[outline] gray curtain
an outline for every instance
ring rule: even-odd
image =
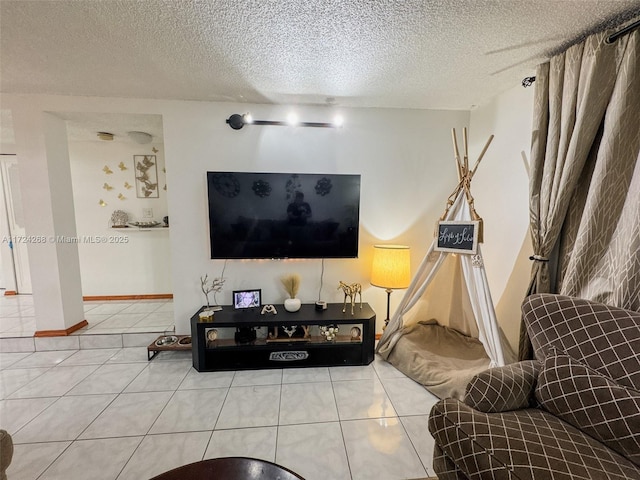
[[[640,148],[640,31],[636,30],[610,45],[603,41],[614,31],[608,31],[593,35],[538,67],[535,84],[530,187],[530,224],[534,251],[531,281],[528,294],[549,292],[560,293],[596,300],[628,308],[640,308],[640,168],[638,160]],[[519,354],[520,359],[531,358],[530,343],[522,324],[520,337]]]

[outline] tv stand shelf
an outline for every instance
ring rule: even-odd
[[[348,304],[346,312],[342,313],[343,303],[331,303],[326,310],[318,311],[313,304],[303,304],[298,312],[287,312],[282,305],[275,305],[278,315],[267,314],[261,315],[261,309],[234,310],[232,306],[225,306],[221,311],[215,312],[214,321],[201,321],[198,314],[207,307],[202,307],[191,318],[193,368],[199,371],[208,371],[349,365],[367,365],[373,361],[375,336],[375,313],[368,304],[356,305],[352,316]],[[208,339],[208,333],[213,329],[252,329],[266,327],[267,332],[292,326],[309,327],[310,335],[306,338],[270,338],[265,334],[245,343],[229,338]],[[320,334],[320,327],[339,326],[339,333],[334,340],[328,340]],[[354,326],[361,330],[359,337],[353,338],[350,331]]]

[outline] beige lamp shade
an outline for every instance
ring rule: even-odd
[[[373,263],[371,277],[371,285],[387,289],[403,289],[408,287],[411,281],[410,266],[410,247],[402,245],[374,245]]]

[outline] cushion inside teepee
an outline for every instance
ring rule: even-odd
[[[488,368],[491,362],[481,342],[477,339],[463,334],[451,328],[439,324],[434,319],[419,322],[406,328],[386,360],[411,378],[424,386],[439,398],[453,397],[462,399],[464,395],[466,386],[471,378],[476,374]]]

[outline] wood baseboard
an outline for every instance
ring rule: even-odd
[[[173,294],[150,294],[128,295],[107,295],[87,296],[83,296],[83,301],[102,301],[125,300],[139,300],[162,299],[173,299]]]
[[[34,337],[50,337],[67,336],[80,329],[88,325],[87,319],[82,321],[66,329],[62,330],[44,330],[34,332]]]

